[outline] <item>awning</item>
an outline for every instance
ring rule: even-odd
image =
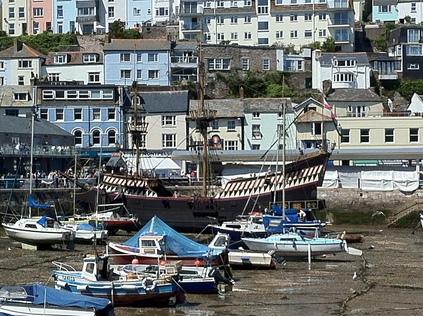
[[[107,163],[106,166],[114,168],[118,167],[122,167],[126,168],[126,164],[124,160],[120,157],[111,157]]]
[[[141,170],[180,170],[181,168],[179,165],[170,158],[160,157],[142,157],[139,162],[140,164],[139,166]],[[134,158],[128,158],[126,159],[127,167],[130,168],[134,168],[136,165],[136,159]]]

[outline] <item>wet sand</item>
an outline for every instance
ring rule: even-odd
[[[398,315],[414,315],[423,314],[423,305],[421,301],[423,294],[423,279],[420,275],[423,265],[422,255],[423,251],[423,232],[420,227],[412,235],[412,229],[404,229],[360,226],[348,227],[332,227],[331,230],[352,232],[364,234],[364,242],[350,245],[363,251],[363,256],[354,256],[344,253],[316,258],[309,267],[307,260],[297,261],[287,261],[284,266],[279,266],[274,270],[234,270],[235,284],[232,291],[226,295],[186,295],[187,303],[176,307],[152,308],[116,308],[116,316],[143,315],[157,316],[184,315],[194,316],[235,315],[387,315],[394,313]],[[72,265],[76,268],[81,268],[83,255],[94,252],[91,245],[76,245],[74,251],[34,251],[21,249],[20,244],[12,241],[0,230],[0,285],[5,285],[34,282],[46,283],[53,286],[50,276],[54,267],[51,261],[61,261]],[[112,237],[112,241],[129,239],[130,235]]]

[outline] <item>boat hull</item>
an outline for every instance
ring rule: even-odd
[[[38,306],[31,304],[11,302],[6,302],[1,304],[0,305],[0,316],[3,313],[7,315],[14,316],[32,315],[33,316],[76,316],[74,315],[83,316],[97,316],[95,310],[90,310],[79,308],[68,308],[49,306],[47,309],[42,306]]]
[[[36,246],[49,246],[57,244],[61,244],[69,241],[74,238],[74,234],[71,230],[59,228],[56,229],[52,228],[41,228],[32,224],[33,228],[25,227],[25,224],[21,225],[17,222],[18,223],[12,224],[3,223],[2,225],[8,237],[19,242]]]
[[[268,238],[259,239],[257,238],[244,238],[242,239],[251,250],[255,251],[266,252],[273,251],[276,255],[286,257],[307,257],[310,249],[311,256],[321,255],[340,252],[345,252],[344,241],[339,239],[323,238],[299,240],[294,237],[284,236],[279,237],[279,235],[273,235]]]
[[[77,195],[77,202],[87,208],[95,204],[98,188],[105,203],[114,201],[124,192],[124,202],[129,212],[137,216],[142,226],[153,216],[156,215],[166,222],[170,226],[176,230],[192,232],[201,230],[210,223],[210,217],[216,219],[219,223],[234,220],[246,210],[251,211],[260,206],[266,209],[273,200],[282,200],[282,191],[285,190],[285,201],[308,201],[317,199],[317,186],[321,185],[329,156],[326,152],[306,157],[286,165],[286,181],[284,186],[281,173],[265,175],[255,178],[238,179],[229,181],[220,192],[211,198],[204,198],[189,196],[180,196],[174,197],[159,185],[151,183],[144,179],[130,178],[117,175],[106,175],[99,187]]]

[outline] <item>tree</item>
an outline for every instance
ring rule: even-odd
[[[325,42],[321,45],[321,50],[324,52],[335,52],[336,50],[336,46],[335,39],[332,37],[328,37]]]
[[[76,44],[77,42],[75,35],[71,34],[55,34],[49,32],[45,32],[35,35],[21,35],[18,39],[37,50],[47,55],[50,52],[58,50],[60,46],[67,46]]]
[[[416,93],[420,95],[423,94],[423,80],[416,80],[406,79],[401,81],[398,88],[398,92],[405,98],[410,101],[414,93]]]
[[[115,21],[110,25],[109,30],[109,36],[111,40],[112,38],[119,39],[132,39],[141,38],[141,35],[139,31],[134,29],[125,29],[126,24],[123,20],[122,22],[120,19]]]

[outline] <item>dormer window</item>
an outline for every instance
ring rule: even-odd
[[[32,61],[30,60],[19,60],[18,63],[18,68],[32,68]]]
[[[97,61],[97,54],[83,54],[83,63],[96,63]]]
[[[67,62],[67,55],[65,54],[58,54],[54,56],[54,63],[57,64],[66,64]]]
[[[333,65],[339,67],[352,67],[356,66],[356,60],[354,59],[338,60],[340,59],[333,59]]]
[[[29,96],[28,92],[15,92],[14,95],[14,100],[17,101],[27,101],[29,100]]]

